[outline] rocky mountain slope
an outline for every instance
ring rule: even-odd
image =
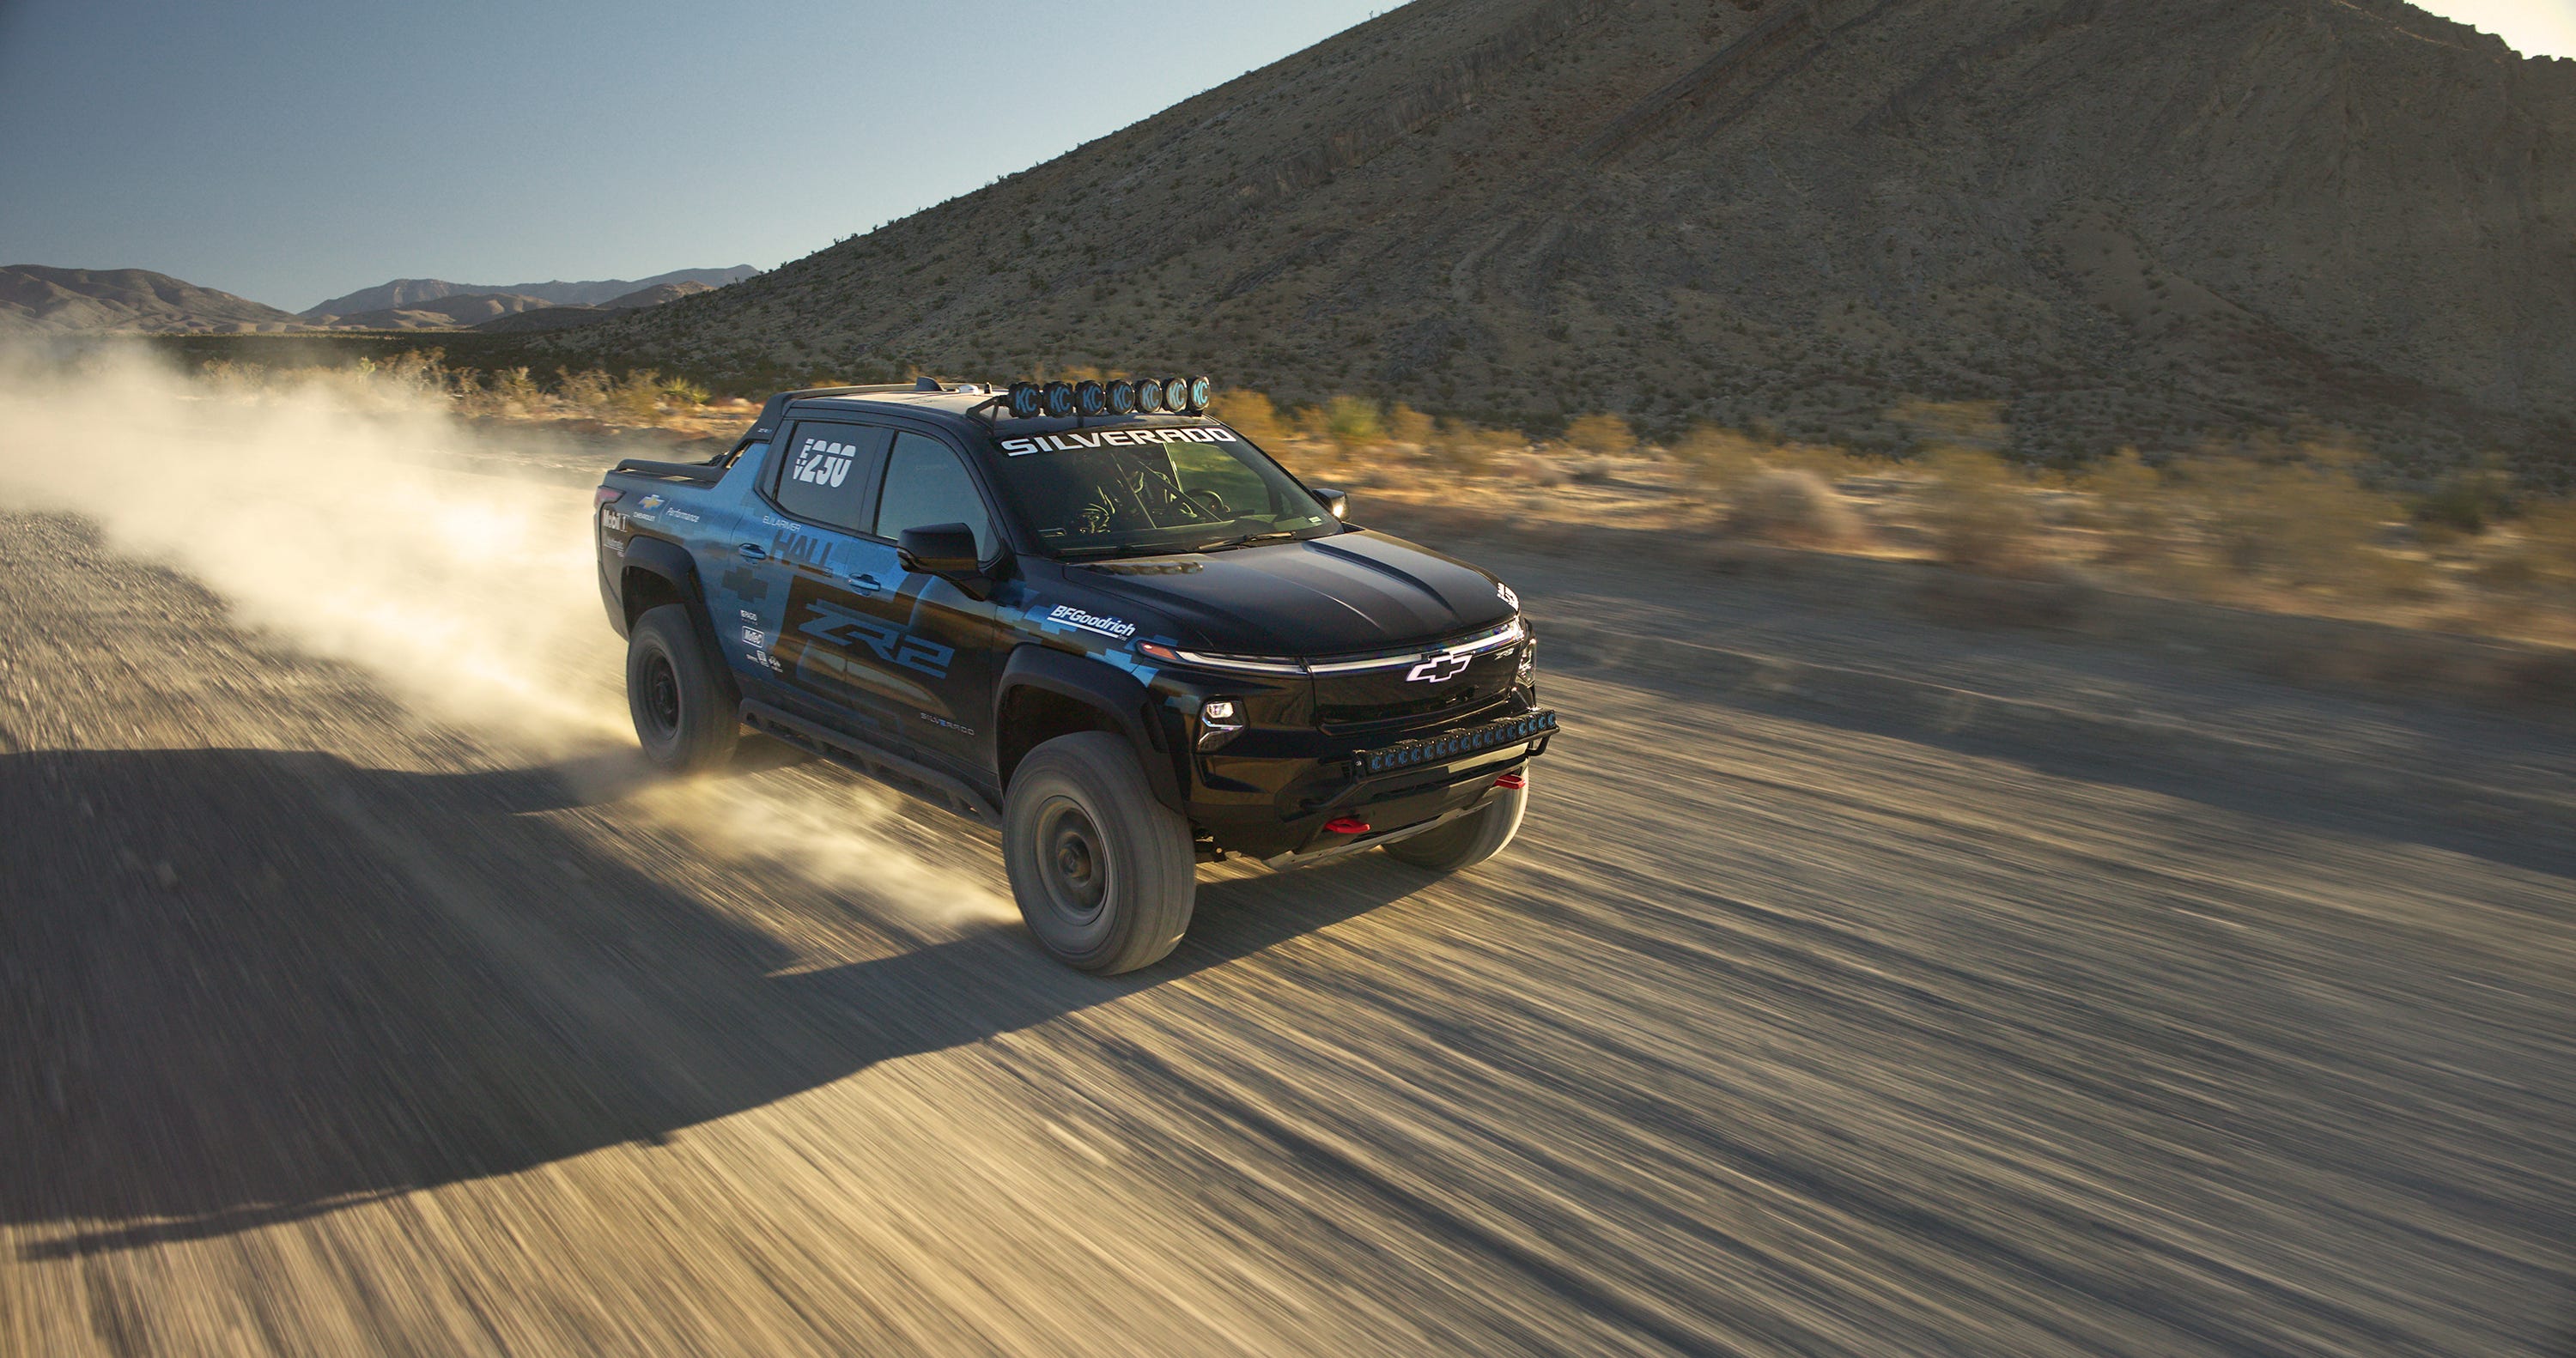
[[[294,315],[231,294],[200,287],[167,275],[139,269],[85,270],[14,264],[0,269],[0,331],[128,331],[158,333],[223,333],[297,329],[301,324]]]
[[[759,271],[748,264],[726,268],[677,270],[638,280],[602,280],[511,284],[504,286],[462,284],[436,279],[400,279],[326,301],[299,314],[310,321],[345,321],[358,314],[402,310],[438,310],[428,304],[466,295],[496,295],[528,298],[532,305],[611,306],[628,294],[663,286],[692,285],[702,289],[716,288],[754,276]],[[474,320],[508,313],[495,310]]]
[[[1039,167],[730,288],[539,341],[564,354],[763,376],[927,369],[1004,377],[1070,366],[1203,369],[1295,398],[1352,390],[1525,425],[1608,408],[1661,432],[1701,419],[1893,447],[1909,435],[1888,413],[1918,399],[2000,400],[2023,449],[2046,458],[2325,423],[2361,432],[2390,454],[2436,463],[2499,447],[2545,463],[2576,445],[2576,63],[2521,59],[2492,37],[2386,0],[1420,0]]]

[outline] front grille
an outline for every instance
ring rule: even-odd
[[[1523,742],[1542,739],[1559,729],[1555,712],[1542,710],[1499,721],[1353,755],[1353,772],[1365,776],[1438,763]]]

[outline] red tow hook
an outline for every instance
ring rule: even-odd
[[[1372,828],[1368,822],[1352,817],[1344,816],[1328,821],[1323,828],[1326,833],[1345,835],[1359,835],[1369,833]]]
[[[1521,775],[1513,773],[1505,773],[1497,777],[1493,786],[1508,790],[1516,790],[1525,787],[1526,783],[1525,778]]]

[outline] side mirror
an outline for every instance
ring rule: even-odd
[[[911,527],[901,531],[898,543],[898,558],[907,570],[946,577],[976,575],[981,567],[973,530],[962,522]]]
[[[1346,520],[1348,507],[1348,495],[1338,488],[1318,487],[1310,487],[1311,491],[1335,520]]]

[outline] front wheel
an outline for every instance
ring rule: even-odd
[[[1409,865],[1444,874],[1459,871],[1495,856],[1512,842],[1525,815],[1529,794],[1526,768],[1521,786],[1506,789],[1479,809],[1435,829],[1381,846],[1383,853]]]
[[[1172,952],[1189,925],[1195,904],[1195,847],[1186,819],[1154,799],[1136,755],[1124,741],[1102,732],[1080,732],[1047,741],[1028,754],[1014,772],[1004,808],[1004,852],[1009,879],[1024,920],[1041,945],[1060,960],[1082,970],[1110,974],[1141,968]]]

